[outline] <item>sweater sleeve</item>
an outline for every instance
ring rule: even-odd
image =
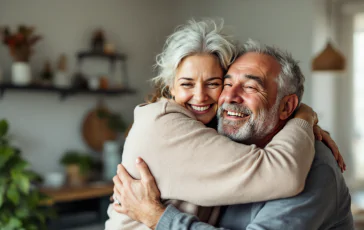
[[[147,125],[151,126],[146,129],[146,124],[138,128],[138,121],[134,123],[132,135],[137,135],[139,129],[150,130],[139,134],[139,142],[137,146],[130,143],[125,149],[122,162],[135,178],[140,178],[134,164],[136,156],[140,156],[146,161],[155,177],[163,198],[183,200],[200,206],[214,206],[261,201],[294,196],[303,190],[306,178],[313,160],[314,152],[314,137],[312,128],[306,121],[299,119],[291,119],[263,150],[254,145],[246,145],[237,143],[219,134],[213,129],[205,127],[202,123],[180,112],[163,113],[154,119],[153,123]],[[136,152],[134,156],[128,155],[132,151]]]
[[[172,229],[185,230],[227,230],[229,229],[221,228],[217,228],[213,226],[203,222],[199,221],[197,217],[190,214],[185,213],[181,212],[172,205],[169,205],[163,214],[158,223],[156,227],[156,230],[168,230]]]

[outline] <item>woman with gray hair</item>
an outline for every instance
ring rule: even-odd
[[[200,220],[212,224],[216,222],[220,209],[214,206],[260,201],[294,196],[303,190],[305,180],[314,156],[314,136],[312,130],[315,114],[310,107],[302,106],[291,120],[264,149],[253,145],[240,144],[216,133],[216,122],[213,126],[218,104],[218,100],[223,88],[223,77],[238,52],[230,37],[222,33],[223,25],[210,20],[191,21],[186,25],[178,28],[167,40],[163,51],[157,58],[158,75],[153,80],[158,90],[150,103],[137,106],[134,112],[134,124],[125,141],[122,164],[134,178],[141,178],[134,162],[139,155],[147,162],[151,171],[155,177],[165,204],[173,204],[181,210],[198,216]],[[117,203],[109,207],[108,213],[110,218],[105,224],[106,230],[127,229],[148,229],[153,226],[146,226],[116,211]],[[116,202],[120,195],[114,187],[114,195]],[[264,180],[271,177],[273,171],[276,177],[274,181]],[[296,135],[289,135],[287,131],[294,129]],[[276,186],[287,183],[291,186]],[[278,157],[268,157],[273,154]],[[220,185],[225,180],[224,186]]]

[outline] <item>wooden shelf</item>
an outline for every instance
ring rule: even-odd
[[[96,185],[88,184],[81,187],[68,187],[66,186],[58,188],[48,188],[44,187],[40,188],[40,192],[50,197],[50,200],[47,201],[46,204],[51,205],[55,203],[67,202],[81,200],[96,198],[107,196],[111,196],[113,193],[113,189],[114,185],[111,183]]]
[[[126,56],[124,54],[116,53],[112,53],[110,54],[101,52],[87,51],[82,51],[78,53],[77,52],[77,56],[79,60],[86,58],[101,58],[108,59],[111,61],[119,60],[124,61],[126,60]]]
[[[78,94],[100,95],[113,96],[117,96],[125,94],[134,94],[137,92],[134,90],[129,88],[111,89],[104,89],[92,90],[86,89],[68,88],[70,89],[64,88],[59,88],[51,86],[34,85],[20,86],[9,84],[0,84],[0,98],[3,96],[6,90],[18,91],[29,92],[44,92],[59,93],[61,99],[65,99],[68,96]]]

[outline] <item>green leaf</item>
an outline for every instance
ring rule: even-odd
[[[18,192],[15,184],[11,184],[9,187],[8,191],[7,192],[7,197],[14,205],[18,205],[19,203],[19,194]]]
[[[27,176],[20,175],[17,180],[16,183],[19,189],[25,194],[29,194],[30,186],[30,182],[29,178],[25,177]]]
[[[6,189],[6,186],[1,184],[0,185],[0,208],[1,208],[4,202],[4,198]]]
[[[30,180],[28,176],[29,175],[23,174],[23,172],[22,171],[18,171],[18,170],[15,166],[11,171],[11,176],[13,181],[24,194],[28,194],[29,193],[30,185]],[[22,167],[21,165],[20,167]]]
[[[24,170],[29,164],[24,160],[20,158],[18,162],[12,167],[12,170],[20,171],[19,172]]]
[[[4,229],[15,230],[19,229],[22,225],[21,221],[19,219],[12,217],[8,223],[4,228]]]
[[[0,120],[0,138],[5,136],[7,133],[9,126],[6,120]]]
[[[25,208],[20,208],[16,210],[15,211],[15,216],[20,219],[22,219],[28,216],[29,216],[29,210]]]
[[[11,157],[14,155],[14,150],[10,147],[0,147],[0,170],[10,158]]]

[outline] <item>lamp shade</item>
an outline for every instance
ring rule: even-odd
[[[341,53],[336,50],[330,42],[328,42],[327,45],[323,51],[316,57],[314,59],[312,63],[312,70],[315,71],[340,71],[345,70],[345,68],[346,62],[344,57]]]

